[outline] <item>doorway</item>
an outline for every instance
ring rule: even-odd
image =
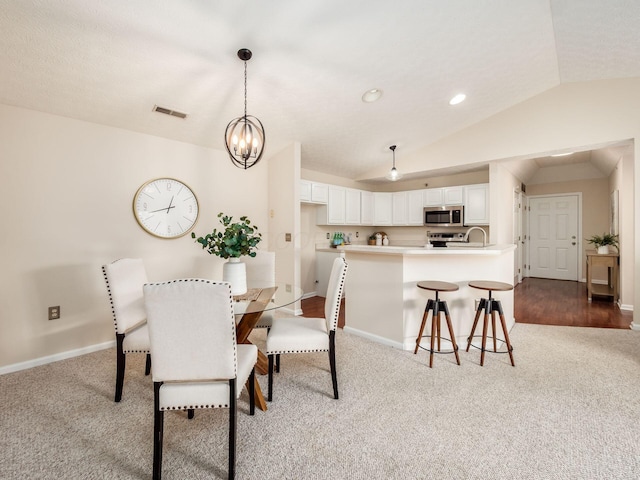
[[[580,215],[582,199],[580,192],[550,196],[546,195],[529,197],[529,249],[528,276],[548,279],[577,281],[581,272],[581,266],[579,262],[581,248],[581,228]]]

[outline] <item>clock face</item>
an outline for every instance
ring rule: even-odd
[[[185,184],[178,180],[170,178],[159,178],[148,182],[142,185],[135,194],[133,202],[133,209],[136,219],[142,228],[152,235],[162,238],[175,238],[180,237],[188,233],[196,223],[199,211],[197,198],[191,189]]]

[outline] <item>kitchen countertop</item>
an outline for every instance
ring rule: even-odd
[[[500,255],[506,252],[515,250],[516,244],[500,244],[483,247],[479,242],[477,246],[469,244],[462,246],[434,247],[430,248],[413,246],[381,246],[359,245],[347,245],[334,248],[328,248],[326,250],[337,251],[378,254],[413,255],[457,255],[461,254],[480,255]]]

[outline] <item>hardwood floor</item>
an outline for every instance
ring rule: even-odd
[[[613,302],[610,297],[593,297],[592,302],[587,302],[586,284],[579,282],[533,278],[529,277],[516,287],[514,293],[514,315],[518,323],[608,328],[617,328],[628,329],[633,320],[632,312],[622,311]]]
[[[324,308],[325,298],[323,297],[316,296],[301,300],[301,305],[303,312],[303,316],[305,317],[324,318]],[[342,299],[338,323],[338,328],[343,328],[345,324],[345,309],[344,305],[345,299]]]
[[[587,302],[586,284],[578,282],[532,278],[526,278],[522,283],[516,286],[514,293],[515,308],[514,315],[518,323],[608,328],[615,328],[628,329],[633,320],[632,312],[622,311],[609,299],[604,297],[594,297],[591,303]],[[303,315],[307,317],[324,317],[324,297],[312,297],[302,301]],[[338,325],[339,329],[344,327],[345,322],[344,303],[343,299]]]

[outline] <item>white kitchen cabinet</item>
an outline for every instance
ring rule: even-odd
[[[360,191],[361,203],[361,208],[360,225],[373,225],[374,215],[374,206],[373,193],[368,191]]]
[[[373,192],[374,206],[374,218],[373,225],[392,225],[392,193],[388,192]]]
[[[407,192],[393,192],[392,195],[392,225],[407,225]]]
[[[326,205],[319,205],[316,209],[316,225],[343,225],[345,222],[345,188],[331,185],[328,185],[328,199]]]
[[[300,180],[300,202],[311,202],[311,182],[306,180]]]
[[[443,195],[444,205],[463,205],[464,199],[464,186],[456,186],[454,187],[443,187]]]
[[[443,194],[443,188],[432,188],[424,190],[424,207],[435,207],[439,206],[444,205]]]
[[[454,186],[452,187],[433,188],[424,190],[424,206],[427,207],[447,205],[463,205],[464,199],[464,186]]]
[[[424,224],[423,213],[423,190],[416,190],[412,191],[407,191],[407,224],[413,226],[421,226]]]
[[[327,204],[328,200],[328,191],[329,185],[305,180],[300,180],[300,201],[303,202],[308,203]]]
[[[354,189],[345,189],[345,223],[348,225],[359,225],[361,221],[361,191]]]
[[[476,225],[489,225],[489,184],[477,184],[475,185],[469,185],[465,186],[464,210],[464,224],[469,226]]]

